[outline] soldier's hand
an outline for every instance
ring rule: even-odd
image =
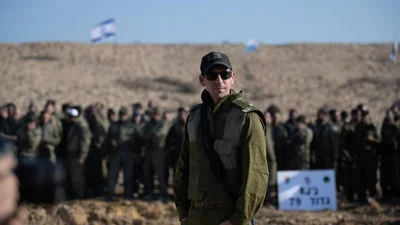
[[[226,221],[220,224],[221,225],[233,225],[228,221]]]
[[[187,217],[186,217],[181,220],[181,225],[187,225]]]
[[[85,161],[85,159],[80,159],[79,162],[82,166],[83,165]]]
[[[371,141],[375,140],[374,139],[373,135],[368,135],[367,138],[367,140]]]
[[[19,198],[18,181],[17,177],[13,174],[12,170],[16,167],[16,161],[12,153],[8,153],[0,157],[0,216],[0,224],[1,224],[16,212],[18,200]]]

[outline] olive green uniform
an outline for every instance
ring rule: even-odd
[[[266,128],[266,142],[267,160],[269,173],[268,186],[267,197],[266,195],[265,203],[268,204],[270,203],[275,204],[277,201],[276,197],[277,183],[277,162],[274,149],[274,141],[272,135],[272,125],[267,123]]]
[[[344,187],[345,195],[348,200],[352,201],[354,197],[354,193],[355,181],[354,182],[355,174],[355,167],[354,160],[356,152],[356,144],[355,131],[357,123],[356,121],[351,121],[351,122],[344,124],[340,134],[340,150],[339,154],[341,159],[340,158],[341,167],[343,168],[345,176],[344,179]]]
[[[168,187],[167,183],[165,169],[166,171],[165,161],[166,163],[166,157],[165,142],[170,126],[166,121],[162,120],[159,121],[151,120],[147,122],[143,130],[143,137],[145,144],[145,150],[143,166],[143,171],[146,195],[147,194],[149,195],[145,198],[151,198],[154,191],[154,186],[153,171],[157,176],[159,184],[160,192],[160,199],[167,198],[167,191]]]
[[[41,195],[40,190],[38,187],[39,183],[37,181],[38,174],[37,171],[39,164],[37,158],[38,152],[38,148],[41,140],[42,132],[41,128],[39,127],[29,130],[26,125],[20,128],[16,133],[18,138],[16,143],[18,150],[17,154],[18,156],[18,165],[16,170],[16,174],[19,179],[19,188],[21,196],[21,201],[28,201],[34,203],[39,203],[41,199]]]
[[[232,199],[228,191],[223,184],[214,174],[206,153],[202,148],[203,144],[200,128],[200,106],[193,107],[188,118],[184,141],[174,179],[174,189],[177,208],[180,220],[187,218],[187,224],[219,224],[227,220],[234,225],[249,224],[262,205],[266,194],[269,174],[266,156],[266,144],[265,123],[263,114],[250,104],[243,100],[241,93],[236,93],[232,90],[230,94],[221,99],[215,107],[207,109],[210,123],[211,136],[214,141],[214,149],[219,155],[227,173],[227,181],[236,199]],[[211,106],[211,97],[205,89],[202,94],[203,105]],[[203,206],[199,208],[199,204]]]

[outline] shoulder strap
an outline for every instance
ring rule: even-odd
[[[250,103],[245,100],[241,98],[237,98],[239,99],[235,99],[232,103],[236,105],[238,107],[245,113],[255,112],[260,118],[262,122],[264,133],[266,136],[266,123],[264,115],[260,110]]]

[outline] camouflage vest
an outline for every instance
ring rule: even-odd
[[[219,155],[227,171],[228,181],[234,194],[239,192],[241,178],[240,175],[240,166],[242,130],[245,120],[245,115],[250,112],[255,112],[263,119],[263,114],[253,106],[242,99],[238,98],[227,104],[224,104],[212,114],[208,112],[208,119],[210,123],[210,128],[214,142],[213,145],[215,150]],[[187,131],[188,135],[190,156],[189,188],[188,196],[190,200],[194,200],[201,201],[205,203],[230,202],[232,200],[222,183],[213,175],[207,155],[203,148],[203,142],[200,123],[201,119],[201,104],[192,107],[187,123]]]

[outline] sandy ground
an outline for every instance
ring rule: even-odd
[[[260,51],[244,55],[245,46],[227,44],[219,45],[145,45],[139,44],[121,45],[114,49],[112,45],[95,45],[71,43],[27,43],[18,45],[0,44],[0,105],[9,102],[14,102],[25,111],[30,98],[42,105],[49,98],[57,100],[59,108],[63,102],[87,105],[98,101],[110,107],[128,106],[139,101],[145,104],[150,100],[166,110],[173,110],[179,106],[188,106],[199,102],[202,88],[198,82],[199,69],[201,57],[210,51],[222,51],[229,55],[237,76],[235,90],[244,90],[245,96],[263,111],[269,104],[275,103],[280,106],[286,118],[287,110],[294,107],[313,120],[317,108],[323,105],[348,110],[361,102],[366,103],[370,110],[373,120],[377,125],[381,122],[385,109],[400,98],[400,60],[395,64],[388,59],[392,44],[305,44],[270,46],[262,45]],[[128,202],[106,203],[102,201],[88,200],[86,201],[65,203],[54,206],[26,206],[25,216],[29,224],[178,224],[173,204],[147,203],[138,201]],[[400,205],[383,204],[379,208],[369,205],[343,205],[338,212],[282,212],[273,208],[263,207],[258,216],[258,224],[400,224]]]
[[[27,224],[34,225],[55,224],[53,225],[70,224],[91,224],[95,225],[106,224],[126,224],[175,225],[179,224],[174,205],[172,202],[163,204],[158,202],[150,203],[136,200],[132,201],[127,201],[121,200],[110,204],[100,200],[87,200],[76,202],[68,202],[53,206],[41,206],[25,205],[25,217]],[[363,205],[344,203],[339,206],[339,211],[307,212],[286,212],[280,211],[273,207],[263,207],[259,212],[256,218],[257,224],[293,225],[297,224],[306,225],[323,225],[332,224],[348,225],[371,224],[400,224],[400,205],[388,204],[382,204],[378,207],[367,204]]]
[[[400,61],[396,64],[390,61],[388,56],[391,50],[391,44],[372,44],[368,45],[348,44],[299,44],[293,45],[261,46],[260,51],[249,54],[244,53],[245,47],[241,45],[224,44],[220,45],[146,45],[140,44],[120,45],[115,48],[111,45],[96,45],[69,43],[27,43],[18,45],[0,44],[0,104],[12,101],[25,110],[30,99],[36,99],[41,105],[49,98],[57,99],[59,107],[64,102],[86,105],[98,101],[112,107],[127,106],[140,100],[145,105],[149,99],[161,107],[172,110],[179,106],[187,106],[199,102],[202,88],[198,82],[199,69],[201,57],[212,50],[225,52],[229,55],[237,76],[235,90],[244,90],[245,96],[263,111],[272,102],[282,107],[285,119],[288,109],[294,107],[313,120],[318,107],[326,105],[340,109],[349,109],[360,102],[366,103],[369,108],[376,123],[380,123],[386,108],[400,97]]]

